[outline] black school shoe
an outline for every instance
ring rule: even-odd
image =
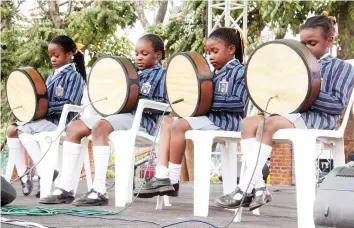
[[[235,209],[240,207],[248,207],[252,201],[253,195],[252,193],[248,193],[242,198],[239,200],[234,199],[233,197],[238,193],[244,195],[244,194],[238,186],[234,191],[226,195],[220,197],[215,200],[215,203],[219,206],[223,208],[231,209]],[[243,198],[245,198],[244,199],[241,206],[241,202]]]
[[[179,195],[179,182],[175,184],[173,184],[173,188],[176,190],[169,195],[169,196],[176,197]]]
[[[25,182],[23,182],[20,178],[22,190],[24,196],[29,196],[33,189],[33,177],[34,175],[32,171],[33,170],[29,171],[29,169],[27,166],[26,172],[29,172],[25,175],[27,176],[27,181]]]
[[[98,192],[92,188],[89,192],[85,193],[84,195],[77,199],[72,202],[72,205],[79,206],[97,206],[108,205],[109,200],[108,197],[107,193],[103,194],[102,194]],[[96,193],[98,195],[97,199],[92,199],[87,197],[92,193]]]
[[[40,176],[38,176],[38,185],[37,192],[35,196],[36,198],[40,198]],[[56,170],[54,170],[52,181],[54,182],[58,176],[59,172]]]
[[[262,195],[256,196],[255,194],[252,201],[249,206],[249,210],[252,211],[266,204],[267,203],[271,202],[273,198],[270,192],[266,187],[262,187],[262,188],[255,189],[255,192],[259,191],[263,191]]]
[[[157,196],[161,196],[165,195],[170,196],[174,196],[174,197],[178,196],[179,184],[179,183],[175,184],[177,191],[171,183],[170,179],[168,178],[155,178],[155,177],[151,179],[144,185],[143,185],[141,189],[139,188],[134,189],[134,196],[136,196],[140,198],[151,198]]]
[[[70,203],[74,201],[74,195],[73,191],[71,191],[69,192],[61,188],[57,188],[59,187],[55,188],[61,190],[62,193],[59,195],[55,195],[51,194],[48,196],[40,200],[39,203],[46,204],[55,204]]]

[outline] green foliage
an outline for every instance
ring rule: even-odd
[[[195,51],[201,53],[205,53],[205,48],[204,46],[206,38],[207,30],[207,1],[189,1],[184,11],[189,13],[182,17],[172,18],[171,19],[170,23],[166,26],[161,25],[153,27],[148,27],[148,32],[152,32],[158,34],[161,38],[167,42],[165,47],[166,51],[166,58],[176,52],[185,51]]]
[[[247,54],[250,54],[256,47],[262,43],[260,38],[262,30],[267,26],[275,33],[277,39],[283,38],[288,30],[295,34],[299,33],[300,26],[306,19],[310,13],[315,14],[319,14],[324,10],[328,10],[330,14],[336,16],[338,20],[340,33],[338,39],[341,49],[339,53],[339,57],[346,58],[353,58],[354,48],[354,39],[350,39],[354,36],[354,2],[348,1],[332,1],[334,0],[318,1],[314,0],[308,1],[283,0],[277,1],[266,1],[250,0],[248,3],[248,17],[247,22],[248,32],[247,36],[248,40],[248,45]],[[181,51],[196,51],[200,53],[205,53],[205,41],[207,33],[207,1],[188,1],[187,6],[179,17],[175,18],[170,18],[170,22],[166,25],[149,28],[149,32],[154,32],[161,36],[167,42],[166,49],[168,55]],[[230,11],[232,17],[235,18],[239,15],[240,11]],[[243,23],[242,17],[238,24],[242,29]],[[221,9],[220,12],[215,11],[216,16],[221,14]],[[219,24],[224,24],[223,19]]]
[[[101,42],[107,39],[107,37],[113,35],[116,31],[118,27],[123,28],[130,26],[134,24],[137,18],[134,11],[133,3],[128,1],[127,2],[111,1],[95,1],[94,6],[91,8],[84,9],[78,13],[72,13],[69,17],[64,20],[67,24],[67,33],[77,42],[84,44],[96,44]]]
[[[339,58],[344,59],[350,59],[354,58],[354,38],[353,40],[354,32],[354,2],[350,1],[329,1],[325,9],[330,13],[328,14],[336,17],[338,24],[338,28],[339,32],[338,37],[338,42],[340,46],[340,49],[338,53]]]
[[[7,44],[7,49],[1,52],[1,90],[5,91],[4,87],[6,78],[12,70],[22,66],[31,66],[37,69],[40,74],[45,78],[49,75],[52,69],[47,52],[48,44],[55,36],[65,34],[73,38],[75,42],[84,44],[84,50],[88,50],[89,54],[92,59],[88,64],[90,67],[96,59],[103,55],[124,55],[129,57],[133,48],[131,43],[126,37],[120,37],[115,34],[117,30],[134,25],[137,18],[134,8],[133,2],[116,0],[106,1],[95,0],[91,5],[86,5],[78,1],[69,1],[72,5],[69,11],[65,13],[61,13],[60,26],[55,29],[54,21],[49,10],[49,1],[37,0],[37,4],[41,8],[29,18],[24,18],[20,16],[16,10],[15,1],[1,1],[1,20],[3,29],[1,33],[1,42]],[[5,93],[0,94],[2,103],[1,109],[2,113],[7,113],[9,111]],[[4,124],[5,118],[3,114],[2,118],[2,125]]]
[[[259,37],[261,32],[266,25],[270,26],[276,34],[278,38],[283,38],[288,28],[290,28],[296,34],[299,30],[300,24],[306,19],[308,12],[314,9],[315,1],[258,1],[254,0],[249,2],[248,19],[248,43],[257,44],[249,46],[252,48],[260,43]],[[196,51],[200,53],[205,53],[205,43],[207,32],[207,1],[189,1],[181,16],[170,19],[170,23],[168,25],[149,28],[149,32],[154,32],[158,34],[167,41],[166,48],[168,55],[170,55],[178,51]],[[239,15],[240,11],[231,11],[231,15],[234,19]],[[239,25],[242,29],[243,22],[241,18]],[[224,24],[224,20],[221,20],[220,24]],[[219,13],[216,10],[216,14],[222,14]]]
[[[0,155],[1,157],[0,162],[1,160],[0,169],[0,175],[5,174],[7,162],[8,160],[8,150],[7,146],[2,149],[4,150],[2,150]],[[0,130],[0,143],[3,143],[4,139],[5,141],[4,135],[5,137],[5,128],[4,128]]]
[[[314,1],[257,1],[257,8],[261,16],[262,20],[272,28],[276,33],[276,38],[283,38],[290,27],[290,29],[294,35],[298,33],[301,24],[305,21],[307,17],[309,12],[317,10],[315,7],[317,3]]]
[[[91,51],[89,52],[90,60],[88,63],[89,66],[92,66],[95,61],[99,58],[105,55],[116,56],[124,56],[128,58],[133,59],[133,57],[131,54],[134,47],[130,40],[125,37],[126,36],[120,37],[118,37],[114,35],[107,37],[106,40],[100,42],[92,45],[91,45],[89,49]]]

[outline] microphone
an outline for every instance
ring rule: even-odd
[[[172,102],[171,105],[174,104],[180,103],[180,102],[184,101],[184,98],[180,99],[179,99]]]

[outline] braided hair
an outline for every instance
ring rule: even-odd
[[[78,50],[77,50],[75,42],[69,37],[64,35],[60,35],[60,36],[55,37],[50,43],[56,44],[63,48],[66,53],[69,52],[73,52],[74,54],[74,60],[76,67],[77,70],[80,74],[85,82],[86,82],[86,72],[84,59],[84,55]]]
[[[162,40],[158,35],[152,34],[146,34],[139,39],[142,40],[146,40],[151,42],[155,52],[161,51],[162,54],[161,57],[160,61],[164,59],[165,59],[165,51],[164,44]]]
[[[208,38],[209,39],[213,38],[214,39],[220,39],[224,41],[227,45],[234,45],[236,50],[235,51],[234,55],[236,59],[237,59],[242,63],[243,63],[244,57],[244,48],[245,50],[243,39],[241,32],[232,28],[218,28],[211,33]]]
[[[301,24],[300,30],[302,30],[308,28],[322,28],[323,32],[323,35],[326,39],[332,36],[334,37],[336,33],[336,27],[335,29],[336,22],[334,18],[333,17],[329,17],[326,15],[317,15],[319,16],[314,16],[307,19],[305,23],[302,26]]]

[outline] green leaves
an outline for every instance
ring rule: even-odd
[[[132,51],[134,47],[132,43],[125,36],[121,37],[118,37],[114,35],[110,35],[112,36],[107,37],[107,39],[99,43],[94,44],[90,46],[90,50],[89,55],[91,59],[88,63],[89,66],[92,66],[95,61],[99,58],[105,55],[116,56],[124,56],[131,59],[133,58],[132,53]]]
[[[149,27],[147,32],[157,33],[165,42],[166,56],[168,57],[176,52],[189,51],[195,51],[201,53],[205,53],[205,46],[207,23],[207,1],[189,1],[186,6],[185,10],[180,17],[172,18],[170,22],[165,26],[160,25],[153,27]]]
[[[89,51],[89,55],[92,59],[87,63],[90,67],[96,59],[104,55],[123,55],[130,57],[133,47],[130,41],[124,37],[120,37],[115,34],[117,30],[132,26],[135,24],[137,18],[135,11],[133,2],[127,1],[112,0],[108,1],[95,0],[92,4],[87,4],[87,1],[69,1],[72,3],[71,12],[64,12],[60,10],[61,19],[59,29],[55,29],[51,12],[54,8],[49,8],[49,1],[40,0],[36,0],[39,10],[27,18],[22,18],[18,13],[13,1],[1,1],[1,23],[4,28],[1,33],[1,42],[7,45],[7,49],[1,52],[1,76],[2,86],[11,71],[21,66],[31,66],[37,69],[41,75],[45,78],[49,75],[52,69],[47,52],[48,44],[55,36],[65,34],[70,36],[75,42],[85,44],[84,49]],[[1,110],[6,114],[7,108],[6,93],[2,93],[2,105]],[[2,124],[6,115],[2,115]]]

